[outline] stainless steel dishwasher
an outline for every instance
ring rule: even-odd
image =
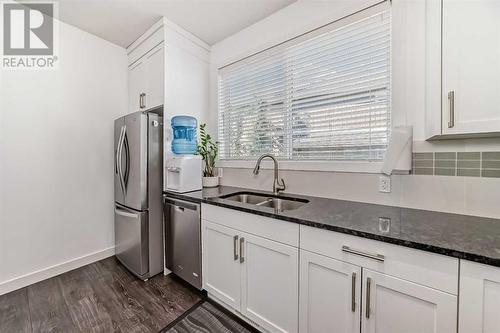
[[[202,289],[201,260],[201,226],[200,205],[193,203],[176,199],[169,197],[164,197],[165,248],[165,259],[166,267],[178,276],[200,290]]]

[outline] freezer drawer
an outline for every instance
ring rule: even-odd
[[[200,205],[169,198],[165,198],[165,224],[166,244],[165,242],[167,268],[180,277],[198,289],[202,289],[201,262],[201,240]]]
[[[148,240],[148,213],[131,210],[125,207],[115,205],[115,239],[116,249],[115,247],[116,256],[128,269],[141,278],[148,273],[149,269]]]

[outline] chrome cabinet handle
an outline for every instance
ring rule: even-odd
[[[146,108],[146,94],[144,93],[142,93],[141,96],[142,97],[141,108],[142,109]]]
[[[244,256],[244,249],[243,251],[244,245],[244,240],[246,240],[242,237],[241,239],[240,237],[240,263],[243,263],[245,259]]]
[[[366,314],[365,314],[367,319],[371,318],[370,317],[370,308],[371,284],[371,279],[369,276],[367,279],[367,285],[366,302],[366,308],[365,310]]]
[[[238,258],[238,235],[235,235],[233,239],[233,247],[234,261],[238,260],[239,256]]]
[[[364,257],[382,262],[385,260],[385,256],[384,255],[376,254],[369,253],[353,249],[348,246],[344,246],[346,245],[342,246],[342,251],[348,253]]]
[[[449,105],[449,117],[448,128],[453,128],[455,124],[455,102],[454,91],[449,91],[448,95]]]
[[[355,294],[356,282],[356,273],[352,273],[352,293],[351,304],[351,308],[352,312],[355,312],[356,308],[356,304],[355,300],[356,296]]]
[[[146,107],[145,103],[145,99],[146,95],[145,93],[141,93],[139,97],[140,108],[142,109]]]

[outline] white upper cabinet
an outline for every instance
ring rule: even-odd
[[[459,327],[459,333],[500,333],[500,268],[461,260],[460,285]]]
[[[500,1],[482,0],[469,1],[443,0],[443,90],[442,95],[443,107],[443,134],[479,133],[500,132]]]
[[[441,135],[465,137],[496,136],[500,134],[500,1],[484,0],[465,1],[449,0],[427,0],[427,87],[427,120],[428,138],[437,138]],[[436,41],[442,32],[442,52]],[[442,89],[436,83],[440,78],[441,74]],[[441,65],[441,73],[439,73],[439,65]],[[441,94],[435,93],[440,89]]]
[[[144,98],[144,104],[147,109],[162,105],[164,104],[164,88],[165,84],[164,67],[165,60],[163,44],[160,44],[145,55],[146,69],[146,94]]]
[[[164,31],[162,26],[162,22],[158,22],[127,49],[129,64],[128,82],[129,106],[129,112],[133,112],[137,111],[150,109],[164,104],[165,74]]]
[[[362,328],[361,333],[455,333],[457,320],[457,297],[453,295],[397,278],[384,274],[371,271],[363,268]]]
[[[128,74],[128,84],[129,112],[137,111],[141,109],[143,92],[146,90],[145,88],[147,84],[146,77],[146,65],[142,58],[129,67]]]
[[[159,44],[129,66],[128,86],[129,88],[129,111],[132,112],[150,109],[154,107],[162,105],[164,100],[164,63],[165,61],[163,44]]]
[[[300,287],[299,322],[300,326],[299,333],[322,333],[326,332],[349,333],[360,331],[361,287],[361,268],[357,266],[306,251],[301,250],[300,257]]]

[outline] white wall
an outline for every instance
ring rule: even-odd
[[[124,49],[66,24],[60,22],[60,40],[59,69],[52,71],[1,71],[0,84],[0,294],[86,263],[114,254],[113,187],[113,120],[127,111],[127,57]]]
[[[409,207],[500,218],[500,206],[497,201],[500,196],[500,179],[433,176],[392,176],[392,193],[378,193],[378,179],[380,175],[331,172],[284,171],[281,173],[288,186],[288,192]],[[414,125],[414,151],[500,151],[500,139],[459,140],[436,142],[425,142],[425,90],[426,86],[425,67],[426,51],[425,0],[392,0],[393,26],[392,65],[393,123]],[[378,1],[358,0],[354,1],[340,0],[330,1],[300,0],[242,31],[212,46],[210,80],[210,130],[215,133],[217,129],[217,69],[232,62],[279,43],[312,29],[333,21],[355,10]],[[257,177],[253,176],[250,169],[224,168],[222,184],[262,189],[272,189],[272,173],[266,169]]]

